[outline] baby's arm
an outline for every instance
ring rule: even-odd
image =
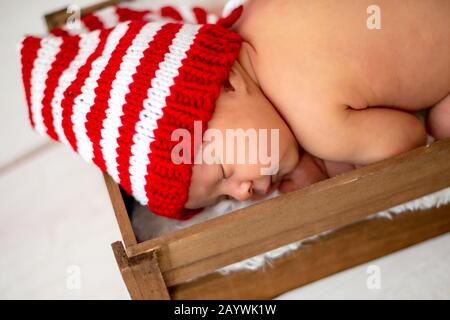
[[[336,107],[334,108],[322,109],[324,115],[323,119],[309,119],[311,124],[300,130],[301,139],[300,143],[306,150],[319,157],[327,160],[357,164],[367,164],[393,156],[425,144],[427,135],[424,125],[413,114],[394,109],[376,107],[357,110],[346,107]],[[314,114],[321,116],[320,112]]]

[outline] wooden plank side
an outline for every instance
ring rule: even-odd
[[[271,299],[285,292],[323,278],[330,275],[388,254],[450,231],[450,204],[439,208],[400,214],[391,220],[383,219],[373,219],[361,221],[344,227],[313,241],[307,243],[298,249],[272,261],[272,266],[254,271],[245,270],[232,273],[226,276],[214,273],[184,284],[177,285],[168,289],[173,299]]]
[[[170,299],[169,294],[158,265],[158,260],[156,255],[156,251],[149,252],[129,259],[126,254],[123,246],[121,242],[114,242],[112,247],[120,272],[129,292],[130,296],[133,300],[152,300],[150,299],[166,300]]]
[[[137,281],[143,300],[170,300],[170,296],[162,275],[155,250],[135,257],[129,258],[131,269]]]
[[[435,142],[430,146],[422,147],[390,159],[376,163],[318,183],[305,188],[181,230],[129,247],[127,253],[132,256],[160,246],[161,258],[160,264],[166,283],[170,286],[205,275],[224,266],[262,253],[292,242],[332,229],[339,228],[365,218],[374,213],[450,186],[450,139]]]
[[[137,244],[137,240],[133,230],[131,222],[125,206],[124,202],[119,186],[108,174],[104,173],[103,175],[113,207],[118,224],[126,249]]]
[[[122,278],[126,286],[132,300],[142,300],[143,296],[140,290],[138,282],[131,269],[128,260],[128,258],[125,252],[123,245],[120,241],[112,243],[111,245],[116,261],[122,276]]]

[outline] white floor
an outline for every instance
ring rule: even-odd
[[[42,15],[72,2],[83,6],[96,1],[89,0],[74,0],[56,3],[50,0],[27,1],[23,0],[8,1],[2,0],[0,4],[0,35],[3,43],[0,52],[0,96],[2,103],[0,110],[0,298],[7,299],[21,298],[98,299],[102,298],[123,299],[129,298],[112,255],[110,243],[121,238],[101,175],[94,167],[86,164],[68,149],[39,136],[30,129],[27,120],[26,108],[19,71],[17,44],[21,36],[26,33],[45,33]],[[411,298],[450,298],[450,235],[445,235],[392,255],[352,269],[285,294],[280,298],[293,299],[366,298],[370,299]],[[367,267],[374,265],[378,266],[381,289],[369,289]]]

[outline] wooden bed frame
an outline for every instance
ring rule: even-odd
[[[122,276],[132,299],[270,299],[290,290],[335,273],[393,252],[450,231],[450,205],[397,215],[391,219],[366,219],[370,215],[450,186],[450,138],[414,150],[396,157],[370,165],[312,185],[306,188],[143,242],[138,242],[132,228],[128,204],[130,199],[108,175],[104,176],[123,240],[113,243],[112,247]],[[236,271],[225,276],[218,273],[217,269],[332,229],[334,231],[304,244],[297,249],[274,260],[271,267],[261,268],[255,271],[246,270]],[[49,29],[60,25],[66,20],[66,9],[45,16]],[[83,14],[120,2],[112,0],[81,10]]]

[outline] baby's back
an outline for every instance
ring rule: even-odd
[[[365,164],[384,159],[424,144],[426,140],[425,126],[409,112],[432,107],[430,127],[440,127],[438,137],[450,137],[450,36],[450,0],[405,0],[399,1],[379,0],[374,7],[372,0],[250,0],[237,29],[250,45],[248,50],[254,71],[254,76],[267,96],[289,125],[301,146],[311,154],[322,159],[353,164]]]
[[[254,47],[256,51],[253,58],[257,75],[266,94],[276,104],[288,104],[298,100],[301,93],[320,91],[324,94],[340,95],[344,103],[371,106],[389,105],[411,110],[417,110],[434,104],[447,95],[450,87],[450,0],[420,1],[395,1],[383,0],[377,1],[377,7],[371,7],[373,1],[359,0],[336,1],[332,0],[254,0],[249,2],[238,30]],[[314,88],[314,84],[320,84],[321,88]]]

